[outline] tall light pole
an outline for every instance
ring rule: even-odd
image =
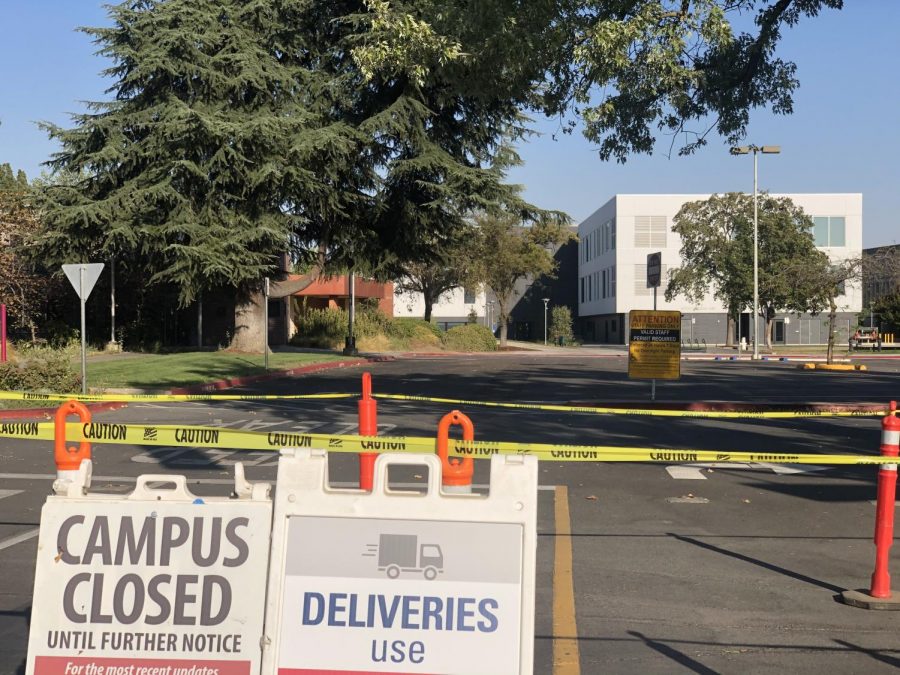
[[[765,146],[749,145],[747,146],[732,147],[730,151],[732,155],[744,155],[753,152],[754,162],[754,261],[753,267],[754,275],[753,328],[753,360],[759,360],[758,318],[759,312],[758,275],[758,153],[769,154],[780,154],[780,146]]]
[[[550,300],[549,298],[543,298],[544,308],[544,345],[547,346],[547,316],[548,304]]]

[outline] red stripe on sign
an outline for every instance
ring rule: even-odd
[[[34,663],[34,675],[90,675],[102,667],[105,673],[110,668],[126,668],[129,675],[160,675],[167,672],[171,675],[175,668],[184,669],[192,675],[251,675],[251,661],[195,660],[143,658],[138,659],[93,657],[37,656]]]
[[[397,671],[377,671],[345,670],[323,669],[311,669],[279,668],[278,675],[424,675],[417,673],[412,673]]]

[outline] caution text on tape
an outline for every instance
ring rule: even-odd
[[[85,441],[116,444],[179,447],[196,447],[262,451],[276,451],[282,448],[320,448],[335,452],[390,452],[435,453],[436,440],[428,437],[336,435],[245,431],[202,426],[142,425],[106,423],[67,423],[66,428],[67,440],[71,442]],[[496,454],[524,454],[537,456],[540,460],[560,462],[644,462],[674,464],[684,463],[735,462],[835,465],[874,465],[884,463],[884,458],[877,456],[734,452],[730,451],[553,444],[495,441],[469,441],[450,439],[447,452],[458,457],[486,458]],[[0,423],[0,437],[48,441],[54,439],[54,425],[49,422]]]

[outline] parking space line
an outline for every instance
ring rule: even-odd
[[[1,541],[0,542],[0,550],[4,550],[17,544],[31,539],[39,535],[40,530],[39,529],[33,529],[6,539]]]
[[[555,488],[555,541],[553,587],[553,675],[580,675],[580,663],[574,595],[571,525],[567,486],[560,485]]]

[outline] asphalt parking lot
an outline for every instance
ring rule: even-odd
[[[834,600],[841,589],[865,587],[872,572],[875,468],[754,465],[675,466],[640,464],[584,464],[545,462],[540,470],[536,645],[536,673],[601,673],[889,672],[900,666],[899,614],[853,609]],[[789,420],[738,420],[609,416],[466,406],[461,409],[473,419],[477,439],[733,451],[878,454],[880,426],[875,418],[824,418]],[[474,400],[619,403],[650,400],[648,383],[628,381],[623,358],[508,354],[503,356],[405,359],[370,364],[376,392]],[[55,471],[48,442],[1,440],[0,447],[0,672],[18,673],[24,663],[39,513]],[[754,403],[884,403],[900,396],[900,360],[872,360],[867,373],[798,372],[794,363],[685,362],[681,381],[659,384],[657,398],[674,401],[742,401]],[[208,425],[237,429],[338,434],[356,432],[356,400],[215,403],[138,403],[95,414],[98,421]],[[242,461],[251,480],[274,480],[276,458],[269,452],[246,452],[191,448],[148,448],[97,443],[94,450],[95,490],[124,493],[141,473],[184,473],[197,494],[227,494],[234,462]],[[432,435],[448,404],[379,401],[379,434]],[[359,391],[361,367],[270,381],[238,391],[277,394]],[[358,479],[354,455],[331,457],[331,481],[348,487]],[[553,603],[568,587],[575,605],[568,610]],[[477,462],[475,483],[486,483],[486,462]],[[572,554],[571,572],[559,556],[567,547]],[[416,482],[409,471],[396,480]]]

